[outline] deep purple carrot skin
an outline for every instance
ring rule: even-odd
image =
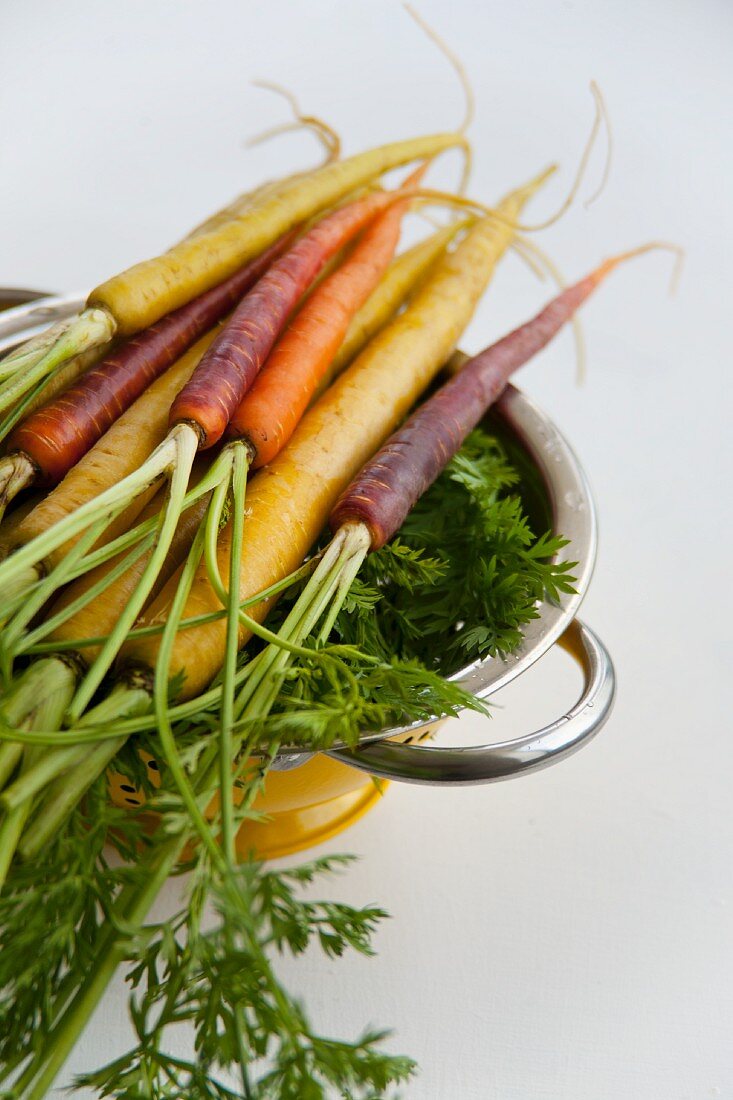
[[[562,292],[535,317],[468,361],[459,373],[422,404],[366,465],[340,498],[331,513],[330,524],[334,532],[348,522],[365,524],[371,534],[371,551],[379,549],[398,531],[415,503],[436,479],[503,390],[513,372],[541,350],[573,315],[610,268],[603,267]]]
[[[239,301],[292,241],[295,234],[291,233],[283,237],[258,257],[224,281],[129,340],[87,372],[70,388],[19,425],[9,437],[8,451],[25,453],[37,470],[36,485],[56,485],[141,393]]]
[[[245,394],[249,389],[297,303],[330,258],[391,201],[390,196],[380,193],[356,201],[323,218],[282,257],[274,264],[242,302],[219,337],[213,342],[192,377],[171,406],[170,425],[186,421],[199,431],[201,448],[210,447],[220,439]]]

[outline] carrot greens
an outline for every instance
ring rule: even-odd
[[[476,657],[506,655],[519,644],[523,627],[537,615],[536,601],[546,595],[553,597],[570,590],[572,564],[556,560],[565,543],[561,538],[544,534],[537,537],[517,491],[519,478],[499,441],[477,428],[432,488],[418,501],[403,524],[398,537],[366,558],[334,626],[340,638],[378,654],[411,657],[433,668],[440,653],[440,671],[448,672]],[[371,602],[379,608],[379,616],[367,612]]]
[[[433,624],[427,615],[420,629],[443,634],[446,602],[468,623],[481,617],[471,590],[460,582],[460,566],[472,567],[477,529],[493,515],[498,545],[524,515],[518,476],[500,441],[479,431],[421,501],[413,529],[374,555],[349,595],[333,629],[336,646],[314,649],[312,641],[286,674],[267,724],[242,718],[235,703],[226,738],[221,737],[221,680],[190,704],[184,717],[175,703],[181,677],[168,684],[172,738],[162,737],[149,712],[129,719],[139,736],[110,747],[108,725],[115,715],[99,713],[98,744],[78,745],[73,765],[33,804],[25,836],[42,827],[45,840],[11,867],[0,902],[0,1061],[22,1100],[44,1097],[118,964],[127,967],[134,1041],[128,1053],[81,1078],[102,1097],[153,1096],[226,1097],[329,1096],[335,1089],[357,1098],[385,1094],[414,1071],[411,1060],[381,1050],[382,1032],[370,1032],[352,1041],[320,1036],[273,972],[273,957],[282,952],[298,955],[313,941],[334,958],[350,948],[369,955],[372,932],[385,914],[375,907],[360,908],[302,897],[301,887],[347,864],[345,858],[318,860],[294,870],[272,871],[251,862],[235,868],[231,852],[210,842],[225,825],[219,813],[197,825],[185,806],[190,796],[203,811],[220,790],[225,762],[245,797],[231,809],[230,832],[255,813],[252,804],[278,748],[300,742],[314,749],[344,740],[353,744],[363,730],[483,705],[444,677],[422,653],[406,608],[417,595],[435,609]],[[162,924],[146,924],[149,906],[190,840],[196,840],[182,910]],[[139,800],[163,815],[164,826],[148,837],[139,816],[108,805],[104,766],[116,752],[113,763],[137,790]],[[567,581],[565,567],[555,564],[539,577],[532,561],[524,558],[525,588],[508,623],[530,614],[527,593]],[[245,689],[268,647],[254,637],[239,656],[233,679],[235,693]],[[300,570],[267,621],[273,631],[290,614],[310,570]],[[189,1060],[170,1054],[170,1036],[183,1025],[195,1029],[195,1055]],[[437,507],[459,520],[444,546],[445,528],[432,533]],[[159,763],[157,789],[137,754],[147,750]],[[111,830],[124,859],[109,861],[102,842]],[[85,802],[64,806],[63,792],[76,787]],[[481,638],[465,643],[465,661],[482,651]],[[205,903],[214,910],[214,923],[203,920]],[[521,554],[505,568],[522,572]],[[548,555],[555,545],[532,539]]]

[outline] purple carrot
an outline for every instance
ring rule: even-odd
[[[220,439],[245,394],[249,389],[298,301],[331,257],[397,197],[397,192],[371,194],[337,210],[320,221],[274,264],[237,308],[222,334],[214,341],[171,407],[170,424],[187,423],[197,428],[200,448],[210,447]]]
[[[502,392],[513,372],[541,350],[571,318],[602,280],[621,262],[653,247],[667,247],[654,243],[608,259],[584,279],[562,291],[535,317],[468,361],[458,373],[417,409],[365,466],[337,502],[330,516],[331,529],[335,532],[346,523],[364,524],[371,538],[370,550],[377,550],[393,537],[418,499],[429,488]]]
[[[292,241],[294,234],[290,233],[220,284],[160,320],[151,327],[130,339],[88,371],[66,391],[33,414],[10,434],[7,450],[28,459],[36,472],[35,483],[46,487],[58,484],[66,474],[143,391],[237,303]]]

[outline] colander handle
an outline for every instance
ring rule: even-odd
[[[581,747],[601,729],[610,713],[615,693],[615,674],[610,656],[598,637],[586,626],[575,619],[559,641],[578,661],[584,673],[583,693],[575,706],[552,723],[531,734],[508,741],[479,747],[447,748],[412,745],[387,740],[365,745],[354,751],[339,750],[328,753],[335,759],[379,777],[426,785],[461,785],[494,782],[544,768],[566,757]]]

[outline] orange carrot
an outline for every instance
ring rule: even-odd
[[[367,228],[350,257],[314,292],[276,346],[265,367],[235,413],[228,430],[228,437],[247,441],[250,451],[250,464],[255,469],[270,462],[289,439],[344,339],[351,320],[375,288],[393,256],[399,237],[401,221],[410,201],[397,202]],[[424,165],[410,177],[404,187],[417,186],[426,169]]]
[[[207,448],[219,441],[245,395],[249,390],[299,300],[332,256],[395,200],[394,193],[377,192],[366,196],[336,210],[319,221],[292,247],[276,261],[237,307],[223,331],[204,356],[190,380],[183,388],[171,406],[170,426],[186,425],[197,434],[197,447]],[[415,173],[404,183],[404,189],[414,190],[416,185]]]

